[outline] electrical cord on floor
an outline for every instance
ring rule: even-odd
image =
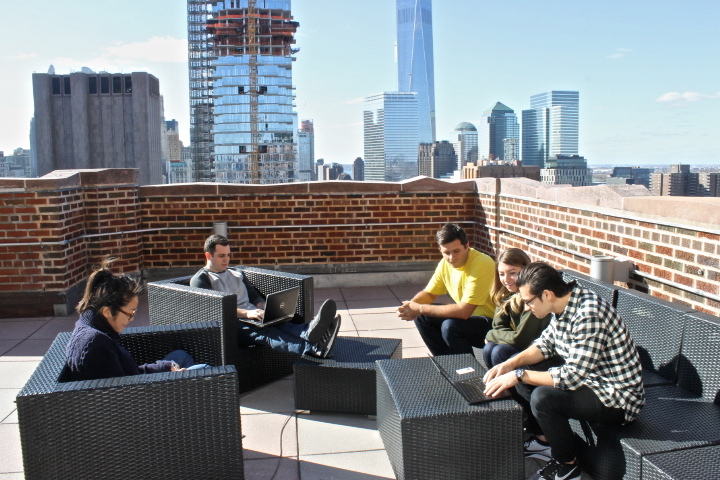
[[[280,449],[278,461],[272,476],[271,475],[271,480],[274,480],[279,470],[283,457],[283,439],[284,431],[286,427],[289,422],[296,414],[291,414],[286,420],[281,429],[280,436]]]

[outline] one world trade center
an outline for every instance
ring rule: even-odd
[[[397,12],[397,50],[398,72],[398,91],[403,92],[417,92],[419,128],[419,143],[430,143],[435,141],[435,110],[433,44],[432,27],[432,9],[431,0],[397,0],[396,6]]]

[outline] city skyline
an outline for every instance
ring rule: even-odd
[[[479,123],[483,112],[499,101],[518,112],[530,108],[529,97],[542,91],[571,90],[580,91],[580,128],[579,151],[591,164],[720,164],[717,111],[720,102],[720,70],[709,56],[720,44],[713,25],[720,16],[720,3],[694,0],[679,5],[668,1],[606,2],[590,4],[557,1],[500,3],[450,0],[433,4],[436,117],[437,140],[444,140],[459,122]],[[19,147],[29,148],[29,131],[32,114],[32,72],[45,73],[51,63],[60,75],[86,66],[96,71],[146,71],[158,77],[165,102],[165,118],[179,120],[181,140],[189,144],[186,10],[185,1],[159,0],[148,2],[129,0],[119,9],[117,4],[71,0],[41,4],[9,4],[1,22],[6,37],[0,50],[3,73],[0,83],[0,150],[8,153]],[[362,99],[377,93],[394,90],[397,83],[395,1],[339,2],[327,0],[292,0],[292,15],[299,24],[296,47],[301,48],[293,68],[298,118],[315,121],[316,157],[346,165],[363,154]],[[43,35],[27,35],[20,18],[30,18],[45,29]]]

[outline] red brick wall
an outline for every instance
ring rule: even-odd
[[[5,316],[52,314],[52,304],[72,289],[76,290],[105,253],[121,257],[114,269],[128,273],[177,267],[199,267],[204,263],[202,245],[216,221],[227,221],[236,263],[250,265],[350,264],[355,263],[433,261],[439,259],[433,236],[438,227],[448,221],[460,222],[469,232],[473,246],[490,254],[512,246],[526,249],[534,259],[545,260],[560,268],[571,268],[588,274],[591,256],[601,254],[629,256],[641,271],[717,296],[720,267],[719,225],[720,205],[713,199],[679,199],[671,197],[648,197],[645,190],[602,187],[567,188],[546,186],[526,179],[482,179],[451,183],[426,178],[394,184],[363,182],[320,182],[257,186],[198,184],[137,187],[136,170],[58,171],[41,179],[0,179],[0,302]],[[719,315],[720,303],[686,291],[637,277],[630,283],[657,295]]]

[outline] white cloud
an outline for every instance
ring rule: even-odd
[[[656,102],[690,103],[703,100],[720,98],[720,92],[713,94],[704,94],[696,92],[686,92],[682,93],[678,92],[669,92],[659,96],[656,100]]]
[[[620,47],[615,49],[614,53],[607,55],[607,58],[612,59],[617,59],[625,57],[626,54],[635,50]]]
[[[37,53],[19,53],[19,54],[11,56],[5,57],[6,59],[11,60],[26,60],[39,57]]]

